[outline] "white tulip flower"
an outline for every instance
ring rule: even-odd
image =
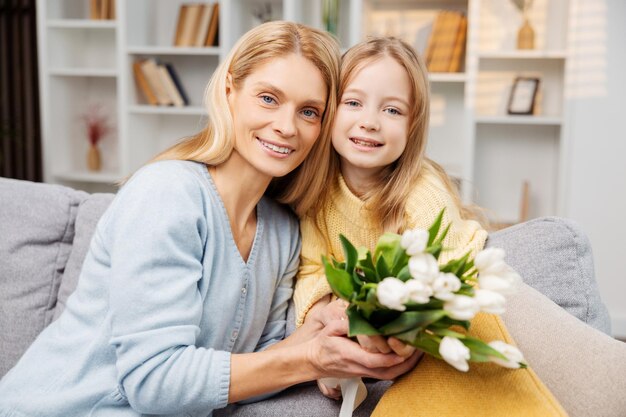
[[[459,278],[455,275],[451,273],[440,273],[434,281],[432,285],[434,296],[439,299],[443,301],[447,301],[453,299],[456,291],[460,290],[461,286],[461,282]]]
[[[394,277],[387,277],[377,284],[376,295],[379,303],[387,308],[399,311],[404,311],[406,307],[404,303],[408,302],[408,293],[404,282]]]
[[[409,260],[408,265],[411,276],[415,279],[419,280],[428,285],[432,284],[439,274],[439,266],[436,259],[432,254],[426,253],[422,253],[412,256]]]
[[[473,297],[462,295],[454,295],[454,298],[444,303],[443,309],[447,312],[450,317],[457,320],[471,320],[479,310],[479,305]]]
[[[407,289],[408,299],[413,302],[420,304],[428,303],[433,292],[432,288],[429,285],[425,284],[421,281],[415,279],[411,279],[405,282],[405,288]]]
[[[406,250],[407,255],[411,256],[416,255],[423,252],[426,248],[428,241],[429,237],[429,233],[425,230],[415,228],[417,229],[406,230],[402,235],[400,244],[402,248]]]
[[[459,371],[466,372],[469,370],[469,365],[467,361],[470,359],[470,351],[462,342],[455,338],[446,336],[442,340],[439,346],[439,352],[443,359]]]
[[[507,368],[515,369],[519,368],[523,365],[526,365],[526,363],[522,353],[517,347],[513,346],[501,341],[496,340],[489,343],[488,345],[499,352],[504,355],[507,359],[506,361],[500,358],[490,357],[490,361]]]
[[[497,292],[504,295],[514,293],[522,278],[512,269],[507,264],[505,269],[495,273],[483,273],[478,275],[479,288]]]
[[[488,248],[481,251],[475,256],[474,260],[474,264],[479,272],[486,274],[495,272],[500,271],[502,267],[506,265],[504,262],[505,252],[502,248]]]
[[[492,314],[503,314],[505,311],[505,304],[506,300],[504,296],[497,292],[485,289],[477,289],[475,292],[475,299],[479,306],[481,311]]]

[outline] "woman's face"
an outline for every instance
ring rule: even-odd
[[[361,178],[373,176],[400,157],[406,146],[409,125],[411,84],[404,68],[392,58],[385,56],[380,59],[365,63],[352,77],[341,96],[332,132],[332,140],[333,146],[340,156],[342,172],[346,174],[357,173]]]
[[[327,96],[327,87],[321,73],[313,63],[298,54],[290,54],[283,57],[270,60],[255,69],[238,88],[234,88],[229,80],[227,95],[234,122],[235,142],[235,151],[251,166],[264,176],[271,177],[284,176],[297,167],[306,157],[320,133],[322,117],[326,106]]]

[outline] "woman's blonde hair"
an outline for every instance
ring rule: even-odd
[[[410,110],[407,143],[403,152],[397,160],[382,170],[371,189],[364,197],[369,207],[377,208],[372,211],[378,224],[382,224],[385,231],[400,232],[406,228],[405,207],[410,194],[420,176],[428,173],[439,177],[455,203],[465,217],[471,213],[462,206],[458,192],[448,176],[439,165],[425,157],[430,113],[430,93],[427,69],[424,62],[411,46],[399,39],[391,37],[373,37],[347,50],[342,58],[338,99],[340,99],[347,86],[353,78],[365,65],[384,57],[390,57],[405,69],[410,83]],[[333,151],[333,162],[329,166],[329,179],[339,176],[339,155]],[[324,190],[324,198],[329,198],[329,190]]]
[[[226,92],[227,88],[226,80],[229,73],[234,87],[239,88],[247,77],[259,66],[272,59],[283,57],[293,53],[301,56],[312,62],[320,71],[327,88],[327,101],[321,124],[320,136],[303,162],[298,168],[282,178],[275,178],[266,193],[282,203],[291,205],[295,212],[301,215],[318,204],[317,197],[326,185],[323,178],[316,174],[320,169],[326,172],[331,161],[330,131],[336,110],[337,101],[336,94],[339,75],[339,51],[337,42],[328,33],[297,23],[281,21],[275,21],[260,25],[249,31],[240,38],[226,58],[217,68],[213,74],[205,92],[205,103],[208,113],[208,121],[206,127],[200,132],[187,138],[156,156],[151,162],[162,160],[192,160],[202,162],[208,165],[219,165],[228,159],[234,148],[233,120],[228,104]]]

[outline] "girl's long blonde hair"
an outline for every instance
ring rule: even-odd
[[[399,39],[391,37],[373,37],[349,49],[342,57],[338,98],[339,100],[347,86],[359,70],[373,61],[386,57],[392,58],[405,69],[409,79],[411,88],[410,95],[411,111],[409,117],[408,137],[405,150],[397,160],[382,170],[371,189],[363,198],[367,201],[368,207],[376,207],[372,211],[375,221],[383,226],[384,230],[394,232],[402,232],[406,227],[405,209],[409,195],[421,175],[430,174],[439,178],[465,218],[474,218],[471,210],[463,207],[458,191],[444,170],[433,161],[425,157],[430,113],[430,93],[427,69],[422,59],[411,46]],[[340,172],[339,154],[332,152],[333,163],[329,164],[328,181],[337,178]],[[330,198],[330,192],[327,188],[322,199]]]
[[[202,162],[208,165],[219,165],[228,159],[234,147],[233,119],[229,109],[226,93],[226,80],[229,73],[232,78],[233,87],[239,88],[247,77],[259,66],[272,59],[283,57],[292,53],[300,55],[313,63],[321,73],[327,87],[327,100],[326,107],[322,120],[320,135],[309,154],[298,168],[282,178],[275,178],[266,193],[280,202],[291,206],[298,215],[302,215],[313,207],[319,207],[320,202],[317,198],[325,186],[324,178],[316,174],[319,170],[327,171],[332,164],[330,139],[331,125],[336,111],[339,70],[339,51],[337,43],[328,33],[297,23],[281,21],[274,21],[257,26],[241,37],[226,58],[217,68],[213,74],[205,92],[205,106],[208,112],[208,122],[203,130],[160,153],[151,162],[162,160],[192,160]]]

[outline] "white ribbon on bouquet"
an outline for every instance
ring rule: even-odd
[[[367,395],[367,390],[361,378],[356,377],[354,378],[324,378],[320,379],[320,382],[330,388],[335,388],[340,385],[343,399],[339,417],[351,417],[354,410],[363,402]]]

